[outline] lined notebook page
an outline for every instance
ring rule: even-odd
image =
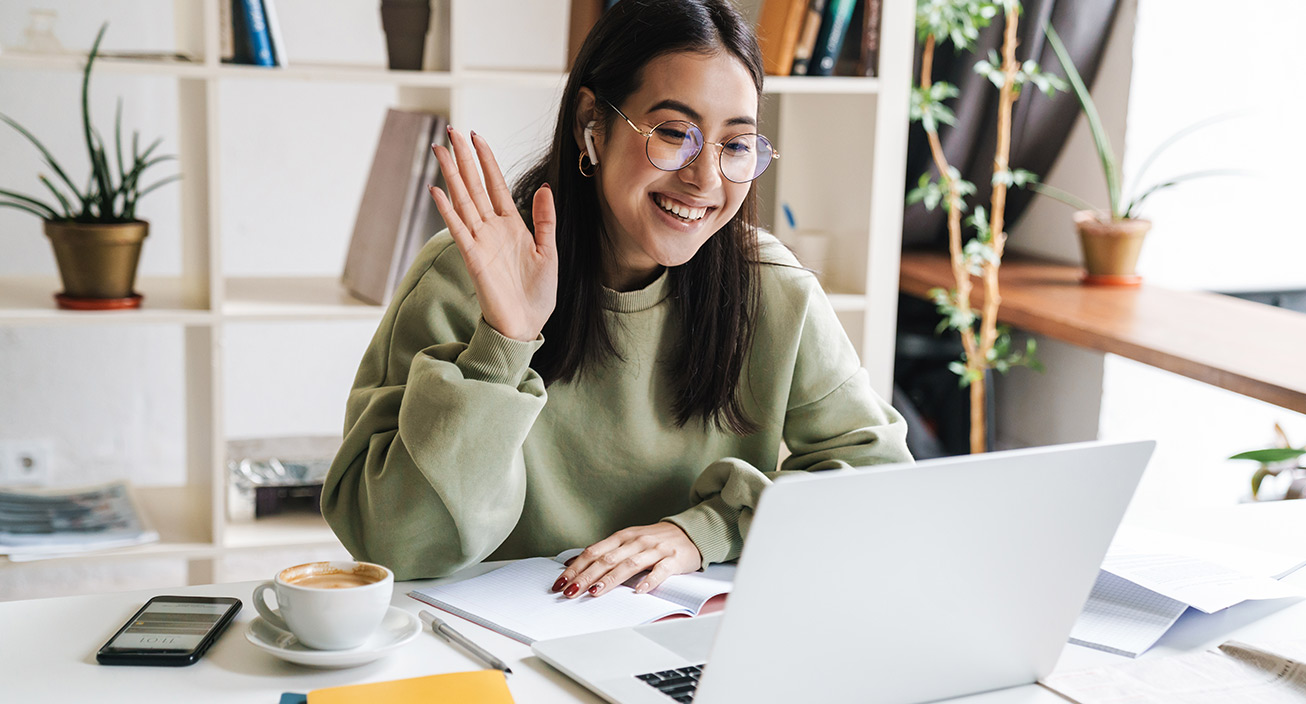
[[[1103,570],[1099,574],[1087,602],[1071,632],[1069,642],[1129,657],[1136,657],[1152,647],[1169,629],[1188,607],[1184,603],[1159,594]]]
[[[596,598],[584,596],[570,600],[550,589],[565,566],[548,558],[528,558],[470,579],[410,592],[411,596],[525,643],[647,623],[672,614],[690,614],[689,610],[651,594],[638,595],[629,589],[619,588]]]

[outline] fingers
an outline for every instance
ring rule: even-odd
[[[535,227],[534,234],[537,247],[552,250],[556,249],[556,209],[551,188],[547,183],[535,193],[532,210]]]
[[[701,564],[701,557],[696,546],[680,528],[671,523],[661,522],[650,526],[638,526],[625,529],[588,547],[570,563],[553,586],[553,592],[561,591],[566,598],[575,598],[584,594],[599,596],[613,590],[645,570],[650,570],[635,586],[640,593],[651,591],[672,575],[694,571]]]
[[[472,245],[472,235],[458,214],[450,199],[442,190],[428,184],[428,190],[455,242],[465,254]]]
[[[432,145],[432,149],[438,161],[445,178],[448,197],[456,213],[469,230],[473,230],[484,220],[468,190],[467,179],[453,153],[444,145]],[[471,177],[475,180],[479,180],[479,175],[473,170]],[[454,133],[450,130],[450,138],[452,141]]]
[[[583,593],[595,596],[605,593],[622,584],[635,575],[647,569],[662,556],[658,553],[645,550],[645,546],[635,543],[629,543],[601,555],[575,577],[564,591],[564,596],[576,597]]]
[[[483,137],[472,132],[471,140],[481,167],[489,193],[489,198],[494,212],[500,215],[508,215],[516,212],[516,207],[512,197],[511,191],[504,178],[496,158]]]
[[[472,144],[469,138],[451,127],[448,131],[453,153],[456,157],[457,167],[462,176],[461,181],[481,220],[486,220],[497,213],[486,193]]]

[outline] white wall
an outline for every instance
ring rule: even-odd
[[[1155,222],[1138,267],[1150,285],[1187,289],[1242,291],[1306,287],[1306,226],[1286,213],[1296,199],[1294,170],[1306,155],[1306,136],[1287,125],[1304,110],[1306,97],[1284,80],[1304,66],[1294,42],[1267,37],[1265,26],[1299,27],[1306,18],[1306,7],[1293,0],[1251,0],[1230,13],[1225,3],[1129,0],[1124,6],[1093,93],[1115,145],[1122,146],[1127,189],[1137,184],[1138,169],[1159,144],[1183,127],[1210,116],[1242,111],[1241,115],[1195,133],[1177,143],[1152,165],[1143,183],[1203,168],[1240,168],[1254,175],[1193,181],[1150,199],[1143,213]],[[1097,434],[1103,440],[1154,438],[1160,443],[1130,511],[1158,511],[1178,506],[1231,504],[1244,499],[1254,465],[1225,461],[1233,453],[1273,444],[1273,424],[1280,421],[1296,444],[1306,443],[1306,416],[1117,357],[1081,351],[1076,359],[1056,354],[1043,381],[1010,379],[999,396],[999,431],[1009,444],[1038,444],[1060,441],[1058,432],[1031,432],[1015,411],[1031,404],[1026,392],[1053,393],[1075,379],[1101,379],[1100,393],[1088,388],[1046,396],[1046,407],[1059,417],[1084,419],[1083,408],[1100,407]],[[1012,248],[1070,262],[1080,262],[1067,206],[1045,199],[1034,206],[1012,235]],[[1095,203],[1105,202],[1105,189],[1083,118],[1079,119],[1066,150],[1049,174],[1050,181]],[[1248,354],[1273,340],[1247,340]]]

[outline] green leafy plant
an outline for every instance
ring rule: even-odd
[[[1262,499],[1261,491],[1264,481],[1268,478],[1282,475],[1290,478],[1283,499],[1297,499],[1306,498],[1306,466],[1303,466],[1301,458],[1306,455],[1306,448],[1293,448],[1288,440],[1286,434],[1277,423],[1274,429],[1279,439],[1278,447],[1243,452],[1230,457],[1231,460],[1248,460],[1256,462],[1260,465],[1251,477],[1251,494],[1254,499]]]
[[[105,143],[99,132],[92,124],[89,105],[89,85],[92,68],[102,39],[107,29],[107,23],[101,27],[91,48],[83,74],[81,101],[84,140],[90,157],[90,173],[85,187],[79,189],[45,146],[33,134],[7,115],[0,113],[0,120],[12,127],[36,147],[46,164],[57,177],[58,183],[44,173],[37,176],[54,200],[43,200],[17,192],[0,189],[0,205],[26,211],[48,221],[69,221],[81,223],[115,223],[135,221],[138,201],[145,195],[166,184],[181,179],[180,174],[173,175],[147,186],[142,186],[142,177],[147,169],[159,163],[174,159],[172,155],[153,155],[163,139],[156,140],[141,151],[138,131],[132,134],[130,160],[124,159],[122,132],[122,100],[118,100],[114,139],[116,166],[112,165]]]
[[[970,390],[970,449],[976,453],[986,450],[985,390],[984,375],[990,369],[1003,373],[1019,365],[1041,370],[1033,338],[1017,350],[1007,326],[996,323],[1000,301],[998,274],[1006,239],[1004,218],[1007,190],[1036,182],[1037,175],[1009,166],[1013,104],[1027,84],[1048,94],[1066,88],[1061,78],[1042,72],[1034,61],[1016,62],[1017,27],[1022,5],[1016,0],[918,0],[916,18],[917,36],[923,46],[919,84],[913,87],[909,115],[925,129],[938,177],[925,173],[907,197],[908,204],[921,203],[929,210],[942,206],[948,213],[949,246],[955,289],[933,289],[929,293],[940,315],[939,331],[954,329],[960,334],[964,356],[949,367]],[[999,90],[998,123],[990,208],[978,206],[964,224],[974,231],[974,236],[963,244],[963,215],[969,208],[965,199],[976,193],[976,187],[947,162],[938,133],[941,126],[956,124],[955,114],[945,102],[959,94],[952,84],[933,81],[933,61],[937,44],[949,41],[956,52],[972,49],[980,31],[1001,13],[1006,21],[1001,56],[994,52],[974,65],[975,71],[989,79]],[[982,311],[971,305],[972,277],[980,277],[983,288]]]
[[[1117,221],[1137,218],[1144,202],[1152,195],[1193,179],[1242,173],[1235,170],[1224,169],[1206,170],[1190,172],[1163,180],[1141,189],[1136,195],[1128,196],[1124,193],[1119,160],[1116,156],[1090,93],[1059,36],[1050,25],[1045,24],[1045,30],[1049,43],[1067,75],[1072,92],[1076,97],[1086,118],[1106,183],[1109,203],[1109,209],[1098,208],[1070,193],[1037,181],[1029,182],[1034,191],[1061,201],[1080,210],[1090,211]],[[1141,183],[1148,169],[1164,151],[1183,138],[1207,126],[1228,119],[1228,114],[1196,122],[1181,129],[1160,144],[1143,162],[1134,183]]]

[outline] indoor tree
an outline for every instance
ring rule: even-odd
[[[986,451],[985,376],[989,369],[1004,373],[1016,365],[1042,369],[1035,356],[1035,340],[1029,339],[1023,349],[1014,349],[1009,329],[996,323],[1001,299],[997,279],[1006,240],[1004,216],[1008,188],[1025,186],[1037,179],[1033,173],[1009,166],[1013,106],[1025,86],[1033,85],[1048,95],[1067,86],[1058,77],[1043,73],[1035,62],[1015,59],[1021,6],[1018,0],[917,0],[916,26],[922,54],[919,84],[913,87],[911,119],[920,122],[927,134],[930,151],[937,173],[921,174],[918,184],[908,195],[908,203],[922,202],[927,209],[942,206],[947,212],[949,251],[955,287],[950,290],[934,289],[929,293],[942,317],[939,328],[959,331],[964,355],[950,366],[970,392],[970,448],[973,453]],[[942,125],[954,125],[957,118],[945,102],[959,94],[952,84],[932,81],[934,57],[939,46],[950,43],[957,52],[972,50],[981,30],[1001,14],[1005,23],[1000,57],[995,51],[975,63],[975,71],[985,76],[999,90],[997,135],[992,174],[992,194],[988,210],[978,205],[963,223],[963,216],[970,208],[965,200],[977,191],[946,159],[938,132]],[[978,278],[983,296],[979,311],[972,304],[973,278]],[[969,227],[974,235],[963,242],[963,227]]]

